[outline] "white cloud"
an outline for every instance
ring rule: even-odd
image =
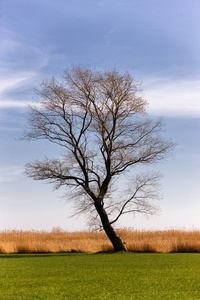
[[[6,94],[9,92],[11,92],[15,89],[17,89],[24,86],[30,82],[35,77],[35,73],[33,72],[24,72],[22,73],[16,74],[16,75],[5,78],[0,78],[0,108],[22,107],[26,107],[27,105],[27,101],[23,101],[11,99],[8,98]]]
[[[7,70],[16,72],[20,69],[27,70],[37,70],[47,65],[49,61],[49,56],[46,51],[47,49],[42,47],[38,40],[34,40],[29,37],[26,37],[16,32],[2,28],[1,35],[2,36],[1,40],[2,46],[0,49],[0,56],[1,68],[4,68],[6,73]]]
[[[0,50],[0,108],[21,107],[27,106],[27,101],[20,101],[20,98],[24,99],[24,96],[27,92],[27,88],[32,89],[34,84],[38,79],[41,69],[48,64],[49,57],[43,49],[35,43],[30,43],[30,41],[22,36],[14,32],[7,30],[2,30],[2,35],[3,37],[1,41],[3,46]],[[10,95],[16,92],[15,97]]]
[[[0,167],[0,180],[1,184],[3,182],[7,182],[14,181],[18,179],[19,179],[19,177],[23,174],[24,170],[21,166],[14,165],[12,166],[8,166]]]
[[[188,80],[171,81],[159,79],[152,80],[146,81],[145,88],[145,97],[149,103],[149,111],[151,114],[168,115],[187,116],[200,117],[200,81],[196,80],[192,81]]]
[[[7,100],[3,100],[1,101],[0,99],[0,109],[3,108],[23,108],[27,107],[28,103],[28,102],[21,101]]]
[[[0,78],[0,94],[2,94],[8,91],[8,90],[16,88],[23,85],[25,83],[33,78],[36,74],[33,72],[25,72],[21,73],[15,74],[15,76],[10,76],[6,78]]]

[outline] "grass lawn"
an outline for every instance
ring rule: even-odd
[[[162,254],[158,253],[152,254],[119,253],[113,254],[84,254],[76,253],[64,254],[61,253],[57,254],[6,254],[0,255],[0,268],[1,272],[0,285],[0,299],[27,299],[52,299],[56,300],[61,299],[129,299],[149,299],[147,300],[164,299],[173,300],[178,299],[183,300],[200,299],[200,254]]]

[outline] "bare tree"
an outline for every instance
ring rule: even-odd
[[[113,225],[124,214],[137,212],[147,214],[155,214],[155,206],[150,202],[158,197],[157,188],[159,175],[151,173],[137,175],[135,179],[131,177],[131,171],[138,165],[147,165],[158,161],[166,156],[173,147],[172,143],[161,138],[160,134],[162,127],[162,122],[149,119],[146,114],[147,103],[140,95],[140,84],[136,83],[128,73],[121,75],[115,70],[102,72],[78,66],[64,72],[61,82],[53,79],[42,82],[41,87],[36,93],[41,97],[34,104],[30,106],[29,129],[25,134],[25,139],[30,140],[44,139],[56,144],[63,148],[63,156],[59,159],[51,159],[46,158],[42,161],[35,161],[26,165],[26,172],[28,176],[36,180],[45,180],[55,184],[56,190],[62,186],[69,188],[74,193],[73,200],[76,204],[76,213],[89,212],[90,218],[99,219],[102,226],[116,251],[127,251],[126,246],[114,229]],[[120,183],[121,187],[119,188],[119,179],[123,179]],[[124,185],[128,181],[128,186]]]

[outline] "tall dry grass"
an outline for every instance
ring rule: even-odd
[[[74,232],[72,233],[58,229],[54,229],[52,232],[42,231],[27,231],[7,230],[0,232],[0,253],[37,253],[60,252],[86,252],[90,253],[101,252],[109,252],[113,251],[111,243],[103,232],[92,232],[88,231]],[[138,252],[200,252],[200,231],[169,230],[163,231],[140,231],[128,229],[118,230],[119,234],[125,242],[129,251]]]

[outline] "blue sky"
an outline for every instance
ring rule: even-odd
[[[0,143],[0,229],[51,229],[58,226],[68,230],[86,229],[87,222],[83,218],[75,219],[69,218],[72,207],[60,198],[62,191],[53,192],[51,186],[27,179],[23,173],[24,165],[29,161],[48,155],[56,155],[56,149],[46,143],[25,143],[16,139],[21,136],[26,124],[27,113],[26,106],[35,98],[33,88],[38,86],[42,80],[55,76],[59,78],[63,70],[74,64],[81,64],[100,69],[117,68],[120,72],[129,71],[135,79],[143,81],[144,97],[149,103],[149,113],[153,118],[163,116],[166,123],[165,135],[178,144],[172,156],[157,166],[164,176],[162,183],[164,198],[159,204],[161,211],[160,215],[147,219],[143,217],[132,217],[122,220],[119,226],[126,226],[138,229],[200,228],[199,218],[200,204],[200,75],[200,2],[195,0],[83,0],[28,0],[0,0],[0,7]]]

